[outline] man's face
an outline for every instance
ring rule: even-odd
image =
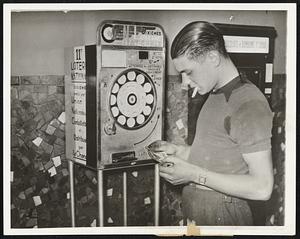
[[[177,71],[181,73],[183,81],[186,80],[189,82],[190,87],[194,88],[198,86],[198,93],[202,95],[207,93],[209,92],[215,87],[216,83],[216,70],[214,66],[207,56],[203,56],[201,59],[197,60],[188,59],[184,54],[183,56],[179,56],[178,58],[173,59],[173,62],[175,67]]]

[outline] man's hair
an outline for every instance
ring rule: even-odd
[[[228,54],[226,50],[224,41],[223,36],[219,29],[213,24],[208,22],[202,21],[193,22],[188,24],[178,33],[173,41],[171,48],[171,55],[172,59],[176,58],[180,56],[185,55],[190,59],[198,59],[199,56],[203,56],[208,52],[212,50],[217,50],[223,57],[227,58]]]

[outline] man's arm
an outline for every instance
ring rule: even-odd
[[[176,157],[169,157],[165,159],[165,161],[174,163],[174,167],[160,167],[160,175],[173,184],[191,183],[189,182],[199,183],[199,177],[206,178],[205,182],[205,186],[229,195],[254,200],[268,200],[271,195],[273,187],[273,171],[271,153],[270,149],[265,151],[255,152],[256,153],[243,154],[244,159],[248,165],[249,169],[249,173],[245,175],[238,175],[218,173],[206,170],[200,167],[191,164]]]

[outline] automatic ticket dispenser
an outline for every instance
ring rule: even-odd
[[[155,24],[138,23],[118,21],[105,21],[99,27],[97,33],[97,74],[98,100],[97,118],[98,126],[97,133],[98,167],[107,166],[109,167],[120,164],[134,164],[149,159],[149,157],[144,147],[155,140],[162,139],[163,121],[164,88],[165,66],[165,39],[163,31],[161,27]]]
[[[67,123],[66,132],[66,157],[78,163],[95,169],[108,168],[146,163],[149,157],[144,147],[154,141],[162,139],[163,129],[164,84],[165,80],[165,36],[162,28],[157,24],[117,21],[104,21],[97,29],[97,45],[75,47],[68,50],[65,57],[66,61],[66,118]]]
[[[66,157],[69,161],[70,177],[70,187],[72,226],[75,226],[75,196],[74,163],[97,171],[97,178],[92,181],[98,185],[98,204],[99,226],[104,226],[105,212],[105,180],[109,175],[115,173],[122,176],[123,184],[117,186],[122,188],[123,208],[123,225],[130,224],[127,211],[130,207],[131,198],[130,190],[126,189],[132,170],[153,169],[153,185],[154,226],[159,224],[159,168],[157,163],[149,156],[145,147],[154,141],[163,139],[164,86],[165,82],[165,36],[162,28],[157,24],[118,21],[105,21],[97,28],[97,40],[96,45],[73,47],[65,49],[65,89],[66,135]]]

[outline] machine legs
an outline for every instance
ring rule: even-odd
[[[160,189],[160,185],[159,168],[158,164],[155,164],[154,173],[154,199],[155,203],[154,208],[155,212],[154,213],[154,225],[157,226],[159,225],[159,211]],[[104,187],[103,180],[103,170],[97,170],[98,184],[98,206],[99,222],[99,226],[102,227],[104,226],[104,192],[103,185]],[[70,159],[69,163],[70,181],[70,189],[71,211],[71,223],[72,227],[75,227],[75,205],[74,182],[74,164]],[[127,226],[127,173],[125,170],[123,173],[123,210],[124,214],[123,216],[124,226]]]
[[[70,192],[71,208],[71,226],[74,227],[75,227],[75,203],[74,186],[74,165],[72,161],[70,160],[69,159],[69,164],[70,180]]]

